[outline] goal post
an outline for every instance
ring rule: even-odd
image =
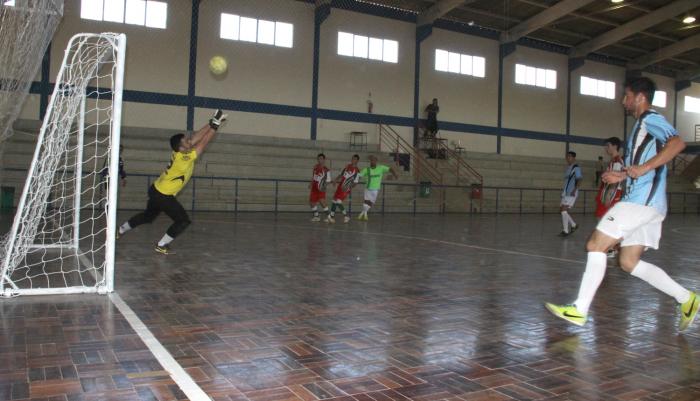
[[[37,141],[32,160],[11,228],[0,244],[0,294],[7,296],[31,294],[106,293],[114,290],[114,262],[121,117],[126,38],[123,34],[106,33],[102,34],[76,34],[68,43]]]

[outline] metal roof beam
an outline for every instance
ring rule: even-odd
[[[613,27],[617,27],[621,24],[614,22],[610,21],[597,17],[595,17],[589,14],[585,14],[578,12],[569,13],[573,19],[579,18],[593,22]],[[664,40],[672,43],[676,41],[676,39],[658,34],[644,31],[639,33],[640,34],[657,39]],[[544,10],[550,6],[531,0],[516,0],[518,1],[527,4],[543,8]],[[647,13],[651,11],[649,10],[640,8],[640,7],[627,4],[626,7],[629,7],[639,11],[642,11]]]
[[[700,34],[696,34],[685,39],[668,46],[661,48],[632,60],[629,64],[628,69],[640,69],[663,60],[669,59],[676,55],[681,54],[693,49],[700,48]]]
[[[677,81],[691,81],[700,78],[700,68],[695,68],[697,69],[686,70],[679,73],[677,77]]]
[[[509,30],[501,33],[500,38],[501,43],[515,42],[520,38],[530,33],[546,26],[552,22],[596,0],[563,0],[526,20]]]
[[[578,46],[573,49],[570,55],[571,58],[583,57],[597,50],[615,43],[625,38],[659,23],[672,18],[690,9],[697,7],[698,0],[676,0],[676,1],[653,11],[648,14],[633,20],[620,26]]]
[[[417,25],[421,26],[422,25],[432,24],[436,20],[444,16],[452,10],[462,5],[476,1],[474,0],[439,0],[426,10],[418,15],[417,20]]]

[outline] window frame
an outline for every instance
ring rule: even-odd
[[[358,58],[367,60],[393,64],[398,64],[399,42],[395,40],[356,34],[339,30],[337,37],[336,55],[340,56]],[[376,51],[377,47],[381,44],[381,57]]]
[[[164,1],[152,0],[81,0],[80,7],[80,19],[103,22],[113,23],[157,29],[167,29],[168,19],[168,3]],[[133,13],[133,7],[141,7],[141,2],[143,9],[142,12],[143,17],[138,23],[133,19],[126,18],[130,15],[130,7]],[[162,19],[154,19],[153,15],[162,15]],[[114,5],[111,7],[106,7],[108,2]],[[110,12],[115,12],[114,16]]]
[[[485,78],[486,67],[485,69],[486,60],[485,57],[460,53],[438,48],[435,48],[435,55],[434,70],[440,72],[445,72],[451,74],[469,76],[477,78]],[[466,62],[469,66],[465,65]]]
[[[294,48],[294,24],[288,22],[249,17],[221,11],[219,19],[219,39],[250,43],[283,48]]]
[[[614,101],[617,97],[617,84],[613,81],[589,77],[590,76],[581,75],[579,81],[579,94],[581,95],[601,98]]]

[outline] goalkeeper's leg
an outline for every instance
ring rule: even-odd
[[[169,196],[165,203],[163,210],[174,222],[167,230],[165,234],[158,244],[159,247],[167,246],[191,224],[189,217],[182,205],[178,202],[174,196]]]
[[[120,235],[125,233],[131,229],[143,224],[152,223],[160,213],[161,209],[157,198],[149,190],[149,198],[146,209],[142,212],[137,214],[132,217],[126,222],[122,224],[119,228],[119,233]]]

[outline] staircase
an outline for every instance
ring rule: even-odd
[[[435,196],[439,205],[439,212],[445,212],[445,198],[444,177],[441,171],[429,163],[426,157],[398,134],[391,126],[381,123],[378,124],[379,140],[379,146],[383,149],[390,149],[390,153],[394,158],[395,164],[411,171],[415,183],[421,185],[420,189],[422,197]]]

